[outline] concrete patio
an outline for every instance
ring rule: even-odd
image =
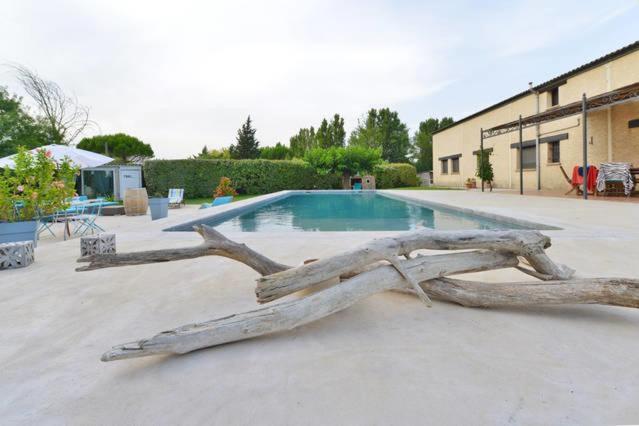
[[[0,415],[6,424],[367,424],[626,424],[639,422],[639,310],[598,306],[565,306],[518,309],[473,309],[437,302],[428,310],[412,296],[393,293],[379,294],[321,321],[284,333],[172,357],[163,356],[104,363],[99,356],[113,345],[151,336],[166,329],[256,308],[253,270],[231,260],[213,257],[159,264],[76,273],[79,238],[64,242],[45,237],[36,251],[36,263],[27,269],[0,272],[0,394]],[[460,191],[391,191],[404,196],[560,227],[559,231],[543,231],[554,239],[549,256],[576,269],[581,276],[639,276],[639,208],[638,204]],[[239,233],[227,235],[283,263],[296,264],[308,258],[327,256],[389,232],[293,233]],[[170,211],[167,219],[151,222],[149,216],[100,218],[99,223],[109,232],[116,232],[118,252],[198,244],[201,238],[195,233],[162,232],[163,228],[211,213],[189,206]],[[528,279],[514,269],[473,275],[486,280]]]

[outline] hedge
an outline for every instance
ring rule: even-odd
[[[376,179],[376,187],[379,189],[417,186],[419,182],[417,175],[416,169],[413,165],[404,163],[387,163],[376,166],[373,173]]]
[[[339,187],[339,179],[336,175],[319,176],[312,167],[302,161],[244,160],[224,160],[186,159],[184,160],[149,160],[144,163],[144,174],[147,190],[150,196],[158,192],[167,195],[169,188],[185,188],[185,198],[201,198],[212,197],[215,188],[218,184],[221,177],[230,177],[233,186],[240,194],[261,194],[290,189],[330,189]]]

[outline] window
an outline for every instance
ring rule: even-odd
[[[441,160],[441,166],[442,174],[448,174],[448,159],[444,160]]]
[[[552,142],[548,143],[548,162],[551,163],[559,163],[560,161],[560,145],[559,141],[555,141],[557,142]]]
[[[452,158],[452,173],[459,173],[459,157],[455,158]]]
[[[554,87],[556,88],[551,89],[551,106],[554,106],[559,105],[559,87]]]
[[[536,154],[535,156],[536,150],[534,145],[529,147],[524,147],[522,151],[522,160],[523,169],[536,169]]]

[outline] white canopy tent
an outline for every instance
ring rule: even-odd
[[[36,148],[30,151],[34,153],[43,149],[49,151],[54,161],[62,161],[65,157],[70,159],[77,167],[82,168],[97,167],[114,161],[110,157],[89,151],[80,149],[65,145],[52,144]],[[13,155],[0,159],[0,168],[7,166],[13,168],[15,164],[13,159],[16,155]]]

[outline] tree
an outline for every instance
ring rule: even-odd
[[[247,120],[237,132],[236,144],[230,146],[230,150],[231,158],[236,159],[251,159],[258,158],[260,154],[259,147],[259,142],[255,137],[256,129],[253,128],[250,116],[248,116]]]
[[[296,158],[300,158],[304,157],[305,153],[310,150],[317,146],[317,141],[315,131],[312,125],[310,128],[301,128],[298,133],[290,138],[289,143],[292,157]]]
[[[316,133],[317,142],[317,146],[321,148],[342,147],[345,145],[345,139],[346,133],[344,127],[344,119],[339,114],[335,114],[330,124],[327,119],[323,119]]]
[[[433,170],[432,147],[432,134],[436,131],[448,126],[452,124],[455,121],[450,117],[444,117],[441,119],[429,118],[419,123],[419,128],[415,133],[413,139],[413,146],[412,148],[413,154],[416,159],[416,168],[418,172]]]
[[[390,162],[408,162],[407,156],[409,152],[410,144],[410,140],[407,127],[399,118],[398,113],[387,108],[378,110],[374,109],[369,110],[363,123],[358,119],[358,125],[349,138],[349,144],[355,146],[360,146],[372,148],[381,148],[382,158]]]
[[[18,147],[22,146],[29,149],[48,144],[50,135],[46,124],[39,118],[35,118],[29,115],[27,110],[22,104],[22,99],[15,95],[10,95],[5,87],[0,87],[0,157],[8,156],[18,152]]]
[[[371,172],[375,166],[381,162],[381,150],[377,149],[355,146],[343,147],[317,148],[309,150],[306,154],[304,160],[315,169],[319,174],[324,175],[332,173],[340,173],[345,176],[357,173]]]
[[[69,97],[57,83],[46,80],[33,71],[22,65],[11,66],[15,71],[20,82],[24,89],[37,105],[44,119],[48,124],[52,140],[51,142],[57,144],[71,144],[91,123],[89,116],[89,109],[79,103],[77,99]]]
[[[193,159],[231,159],[229,148],[223,148],[218,150],[216,149],[209,149],[205,145],[202,150],[199,154],[192,156]]]
[[[483,181],[487,182],[490,188],[491,192],[493,188],[492,183],[494,178],[494,174],[491,162],[490,161],[490,156],[492,152],[490,150],[484,149],[482,153],[481,151],[478,156],[477,165],[476,176]]]
[[[79,148],[113,157],[125,163],[131,161],[140,162],[146,158],[150,158],[155,155],[150,145],[143,142],[137,138],[123,133],[116,133],[118,134],[93,136],[89,138],[83,138],[77,146]]]
[[[264,159],[277,160],[283,160],[291,158],[291,150],[286,146],[279,142],[275,146],[271,147],[269,146],[260,148],[260,158]]]

